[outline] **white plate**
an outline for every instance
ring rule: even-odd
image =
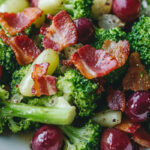
[[[30,145],[33,133],[32,135],[32,133],[28,134],[30,133],[23,133],[19,135],[6,135],[0,136],[0,150],[31,150]]]

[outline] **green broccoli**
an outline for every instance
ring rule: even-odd
[[[80,74],[77,70],[73,69],[66,71],[66,73],[62,76],[58,77],[57,86],[58,90],[62,92],[65,95],[71,96],[70,101],[72,103],[78,108],[79,112],[79,116],[83,117],[88,116],[95,110],[96,106],[96,100],[98,96],[97,97],[96,91],[98,87],[97,84],[92,81],[87,79]]]
[[[126,73],[127,73],[129,64],[128,61],[127,61],[124,66],[121,67],[113,71],[105,76],[104,77],[106,80],[108,84],[108,85],[112,85],[116,87],[121,83]]]
[[[62,10],[66,10],[70,15],[73,18],[71,19],[83,18],[81,17],[90,18],[91,16],[91,10],[92,12],[91,8],[93,3],[93,0],[58,0],[52,1],[48,0],[42,1],[44,0],[39,0],[39,1],[38,5],[40,9],[44,11],[47,15],[48,13],[54,15],[58,13],[58,12]]]
[[[101,49],[103,44],[105,40],[110,40],[118,42],[120,40],[124,40],[126,38],[126,34],[125,32],[121,30],[122,29],[118,27],[109,29],[110,30],[107,30],[95,27],[95,38],[93,42],[92,44],[91,42],[92,46],[93,46],[97,49]]]
[[[0,100],[7,100],[9,97],[9,92],[4,89],[4,85],[0,86]]]
[[[33,38],[34,37],[36,32],[37,32],[37,28],[36,28],[35,24],[32,24],[32,25],[25,29],[24,32],[28,37]]]
[[[12,76],[11,85],[11,94],[13,95],[21,93],[19,91],[19,87],[18,86],[21,81],[28,71],[30,69],[31,65],[30,63],[29,65],[23,66],[13,72]]]
[[[66,136],[65,139],[65,143],[64,150],[95,150],[99,150],[99,145],[100,135],[101,129],[100,131],[100,126],[97,124],[93,124],[90,120],[87,124],[80,128],[78,128],[71,126],[60,126],[60,127]]]
[[[91,17],[91,7],[93,3],[92,0],[62,0],[62,7],[61,9],[65,10],[70,14],[73,19],[82,18],[82,17],[89,18]]]
[[[138,52],[140,55],[140,59],[141,57],[142,62],[146,67],[148,72],[150,73],[150,66],[149,68],[150,64],[150,17],[148,17],[142,16],[139,21],[135,23],[132,27],[132,29],[130,33],[128,35],[128,39],[130,43],[131,49],[134,51]]]
[[[14,70],[18,68],[19,65],[18,64],[16,60],[15,54],[14,53],[10,47],[8,45],[4,44],[4,43],[0,38],[0,64],[3,68],[3,74],[4,74],[6,75],[2,77],[2,81],[3,83],[7,83],[10,79],[11,75]]]
[[[65,100],[69,102],[77,107],[79,111],[79,116],[88,116],[95,110],[96,106],[96,101],[99,97],[96,93],[97,88],[98,88],[97,84],[83,77],[77,70],[73,69],[69,70],[68,69],[64,75],[65,76],[59,76],[57,82],[57,87],[59,91],[56,95],[54,95],[56,98],[60,96],[63,96]],[[30,67],[30,65],[22,67],[18,70],[17,70],[13,73],[11,85],[11,95],[20,94],[18,86],[24,76]],[[33,103],[35,105],[39,103],[39,98],[35,98],[31,97],[32,98],[24,98],[26,97],[23,98],[24,100],[29,99],[26,101],[32,102],[29,104]],[[41,104],[44,101],[41,101],[40,106]]]
[[[24,130],[28,129],[31,125],[32,122],[35,122],[47,124],[66,125],[67,125],[71,124],[74,119],[76,114],[75,107],[70,105],[64,98],[65,97],[53,97],[51,98],[47,96],[47,98],[42,99],[42,97],[38,99],[41,101],[43,101],[44,108],[43,106],[34,106],[29,104],[21,103],[8,102],[0,101],[1,108],[0,111],[0,132],[2,133],[5,123],[8,123],[8,125],[11,131],[16,132],[21,131],[19,130]],[[45,104],[44,102],[45,100]]]

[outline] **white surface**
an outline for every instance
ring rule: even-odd
[[[14,135],[0,136],[0,150],[31,150],[30,145],[32,137],[32,133],[31,135],[27,134],[24,134],[20,135]]]

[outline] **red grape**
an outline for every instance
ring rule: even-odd
[[[137,92],[134,92],[136,93],[132,94],[127,103],[126,114],[131,120],[131,121],[136,122],[142,122],[147,120],[150,112],[150,92],[146,91],[141,91]]]
[[[63,142],[63,135],[60,129],[54,126],[50,125],[45,125],[43,126],[37,131],[33,137],[32,142],[32,149],[35,150],[60,150],[61,147]]]
[[[112,128],[108,128],[110,129],[106,129],[103,134],[102,137],[100,145],[101,149],[102,150],[131,150],[133,149],[132,146],[131,142],[129,138],[126,133],[123,132],[119,130]]]
[[[89,19],[85,18],[82,18],[74,20],[74,22],[77,28],[78,34],[78,41],[84,44],[88,42],[90,39],[91,41],[91,39],[94,35],[94,28],[93,24]]]
[[[114,14],[115,14],[123,21],[128,22],[133,21],[139,16],[140,12],[141,4],[140,0],[113,0],[113,10]]]

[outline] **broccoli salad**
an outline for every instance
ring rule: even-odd
[[[31,150],[133,150],[141,148],[150,148],[150,0],[10,0],[0,1],[0,134],[3,135],[7,130],[13,134],[35,131],[31,142]]]

